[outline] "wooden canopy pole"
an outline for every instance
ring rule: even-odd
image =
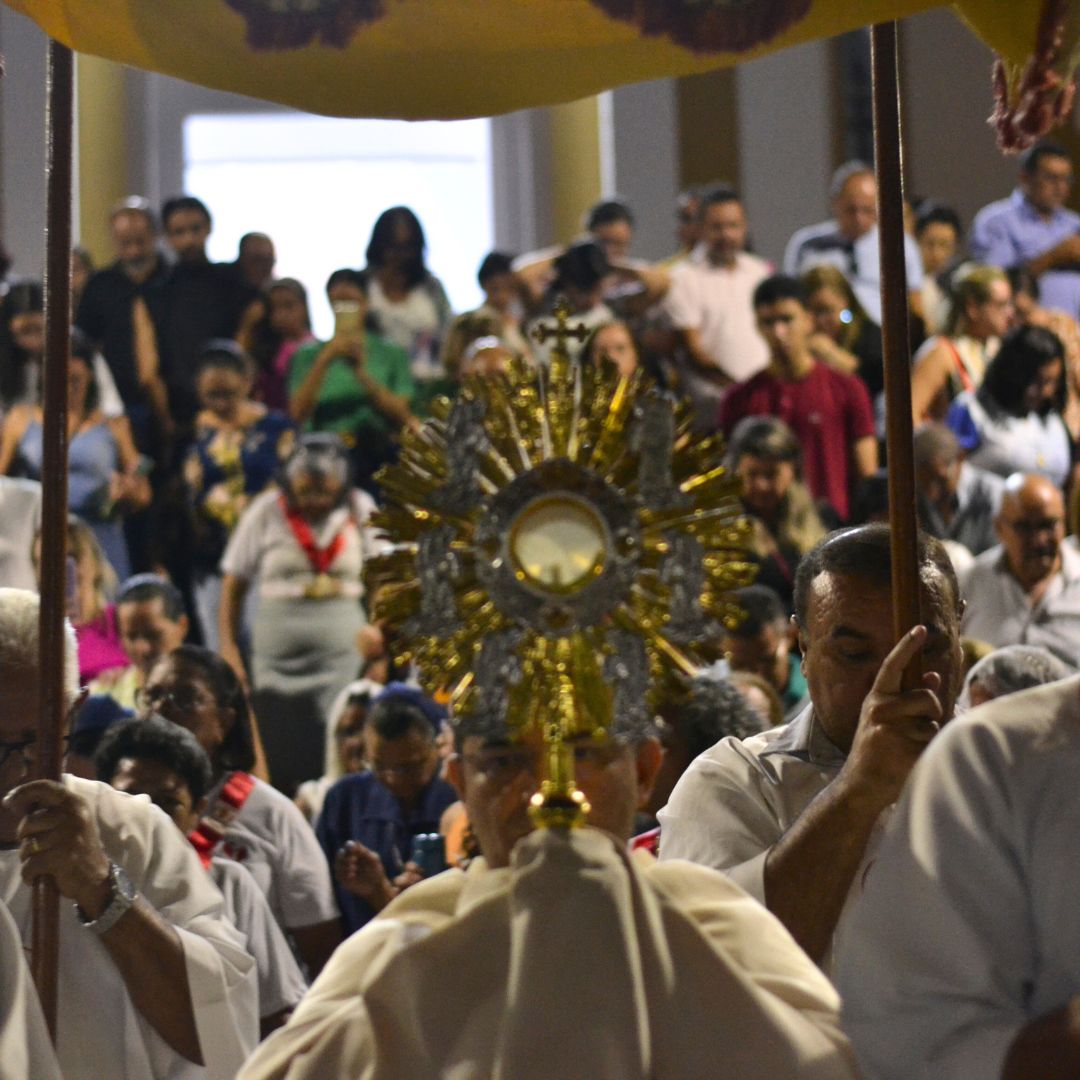
[[[916,503],[914,469],[908,304],[903,222],[902,139],[899,106],[897,26],[895,22],[873,25],[871,37],[874,133],[878,190],[878,211],[886,420],[887,460],[892,573],[893,622],[897,640],[920,620]],[[919,671],[910,669],[907,676],[917,683]]]
[[[36,777],[57,781],[61,775],[63,730],[66,718],[65,681],[66,549],[68,441],[67,377],[71,315],[70,263],[72,243],[73,52],[51,39],[48,45],[46,124],[46,174],[47,198],[45,297],[45,348],[43,380],[43,443],[39,650],[39,720]],[[36,878],[33,889],[32,970],[46,1020],[55,1042],[57,1015],[58,930],[59,898],[53,878]]]

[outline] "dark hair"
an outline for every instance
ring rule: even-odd
[[[763,585],[751,585],[736,590],[733,594],[733,598],[745,614],[745,618],[735,627],[727,631],[731,636],[745,640],[756,638],[769,626],[787,624],[788,614],[779,595],[770,587]]]
[[[494,277],[512,273],[513,257],[508,254],[497,251],[493,251],[486,255],[480,265],[477,276],[478,282],[482,288],[487,281]]]
[[[205,218],[208,226],[212,226],[212,218],[209,210],[203,202],[195,196],[183,195],[170,198],[163,203],[161,211],[161,219],[163,227],[167,229],[170,217],[176,213],[186,211],[193,211],[201,213]]]
[[[411,289],[423,283],[429,276],[425,261],[426,240],[420,221],[412,210],[404,206],[397,206],[384,211],[375,222],[367,248],[365,257],[368,269],[377,269],[384,265],[388,248],[394,244],[394,234],[398,224],[404,223],[412,233],[414,244],[413,253],[403,267],[406,286]]]
[[[589,232],[606,225],[624,222],[633,227],[636,222],[632,211],[626,203],[619,200],[614,199],[599,201],[589,209],[586,216],[585,227]]]
[[[116,607],[128,603],[142,603],[160,599],[165,617],[174,622],[179,620],[186,612],[182,594],[173,583],[162,577],[147,572],[130,577],[122,583],[117,592],[115,599]]]
[[[555,292],[568,287],[575,288],[583,292],[592,292],[610,272],[610,265],[603,248],[593,241],[581,241],[570,246],[554,261],[555,279],[551,291]]]
[[[1041,290],[1038,280],[1026,266],[1018,264],[1004,271],[1008,280],[1014,296],[1021,293],[1029,295],[1038,303],[1041,296]]]
[[[250,359],[238,343],[231,339],[211,339],[204,346],[199,359],[197,370],[198,375],[207,370],[226,370],[245,378],[251,376],[252,368]]]
[[[801,459],[801,446],[794,432],[779,418],[768,416],[750,416],[743,419],[735,426],[728,444],[725,459],[728,468],[734,468],[743,456],[750,456],[774,463],[791,463],[799,470]]]
[[[859,480],[852,496],[849,519],[850,525],[861,525],[886,519],[888,515],[889,498],[888,477],[884,468],[875,473]]]
[[[367,726],[383,739],[395,740],[405,736],[410,730],[417,729],[425,736],[434,739],[438,733],[438,729],[421,705],[407,696],[396,694],[378,696],[368,714]]]
[[[752,304],[755,309],[787,300],[794,300],[804,308],[808,307],[808,300],[804,286],[797,278],[782,274],[774,274],[760,282],[754,291]]]
[[[1039,369],[1056,360],[1064,361],[1064,348],[1059,338],[1049,330],[1038,326],[1023,326],[1009,332],[1003,340],[1000,348],[988,366],[977,394],[980,401],[995,411],[1003,411],[1018,418],[1024,415],[1023,395],[1038,375]],[[1065,376],[1063,370],[1052,408],[1059,413],[1063,411],[1066,399]]]
[[[638,361],[639,367],[644,367],[642,347],[629,324],[618,318],[597,325],[590,333],[579,356],[579,363],[584,366],[600,366],[602,357],[598,353],[597,340],[602,332],[613,327],[621,327],[631,339]]]
[[[888,587],[891,583],[891,567],[890,526],[884,522],[845,528],[831,532],[803,557],[796,572],[794,587],[794,615],[800,628],[806,629],[809,600],[814,580],[826,573],[855,577],[875,585]],[[917,562],[921,577],[929,571],[938,573],[948,585],[953,603],[959,607],[960,591],[956,573],[943,543],[919,530],[917,537]]]
[[[1071,160],[1068,152],[1062,144],[1049,140],[1041,140],[1026,150],[1020,155],[1019,162],[1021,173],[1028,176],[1034,175],[1043,157],[1056,157]]]
[[[938,461],[953,463],[961,453],[956,434],[945,423],[930,421],[922,424],[915,429],[913,441],[913,454],[916,469],[927,467]]]
[[[2,302],[3,319],[0,328],[0,401],[6,409],[17,402],[25,395],[27,380],[27,365],[30,361],[29,354],[16,343],[10,326],[16,316],[42,313],[44,309],[43,287],[39,281],[23,280],[12,283]]]
[[[76,327],[72,327],[70,333],[70,356],[81,361],[86,367],[89,373],[90,379],[85,402],[85,409],[88,414],[94,412],[100,405],[100,389],[95,368],[95,349],[89,338]]]
[[[695,758],[722,739],[728,737],[744,739],[760,732],[762,724],[740,690],[728,681],[700,677],[694,680],[689,697],[680,709],[676,724],[691,758]]]
[[[217,654],[200,646],[184,644],[168,655],[175,664],[191,668],[203,679],[220,709],[233,709],[235,720],[217,752],[217,760],[212,763],[216,769],[223,771],[237,770],[250,771],[255,763],[254,739],[252,734],[250,706],[242,684],[230,665]]]
[[[256,368],[261,373],[268,373],[285,338],[272,327],[270,297],[276,291],[287,292],[303,304],[306,328],[310,331],[311,321],[307,290],[299,280],[292,278],[281,278],[273,281],[264,289],[266,300],[263,313],[254,327],[250,345],[252,368]],[[261,236],[264,234],[256,233],[248,236]]]
[[[699,218],[704,218],[707,208],[716,205],[723,205],[734,202],[741,203],[741,199],[735,188],[728,185],[721,184],[710,188],[700,193],[698,214]]]
[[[335,286],[339,284],[346,284],[356,287],[366,296],[368,292],[369,278],[365,272],[349,268],[340,268],[330,274],[324,287],[327,293]]]
[[[192,733],[157,714],[152,713],[142,717],[123,721],[108,729],[94,757],[100,781],[108,783],[113,779],[122,760],[128,757],[137,761],[152,761],[173,771],[185,782],[194,804],[202,799],[212,785],[212,771],[209,758]]]
[[[919,207],[916,219],[915,229],[916,235],[920,235],[926,228],[933,224],[941,224],[952,228],[958,239],[963,235],[962,225],[958,213],[950,206],[930,200],[925,200]]]
[[[272,240],[270,236],[264,232],[253,231],[243,234],[238,243],[238,253],[242,253],[245,247],[250,242],[254,240],[264,240],[272,244]]]

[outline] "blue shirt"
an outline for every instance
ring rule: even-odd
[[[419,834],[437,832],[443,812],[459,798],[455,789],[436,775],[422,792],[413,813],[406,818],[398,799],[368,770],[342,778],[329,789],[316,825],[316,834],[333,871],[335,856],[348,840],[357,841],[380,856],[388,878],[392,879],[400,874],[411,853],[412,837]],[[367,903],[341,887],[334,876],[335,895],[342,914],[346,934],[350,934],[368,922],[376,913]]]
[[[1016,188],[1009,197],[990,204],[979,211],[973,222],[969,244],[972,257],[985,263],[1007,269],[1033,259],[1080,231],[1080,215],[1066,209],[1057,209],[1047,220],[1031,205],[1020,190]],[[1073,269],[1057,269],[1046,272],[1039,278],[1040,302],[1043,307],[1064,311],[1074,318],[1080,318],[1080,267]]]

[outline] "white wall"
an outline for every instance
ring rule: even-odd
[[[0,225],[4,245],[14,258],[13,275],[42,277],[44,264],[45,190],[45,100],[46,38],[33,22],[0,4],[0,52],[4,59],[4,75],[0,82]]]
[[[603,96],[601,112],[601,167],[604,197],[618,196],[628,202],[636,216],[633,255],[647,259],[662,259],[674,252],[674,204],[679,188],[678,118],[675,84],[673,80],[658,80],[620,88]]]
[[[796,228],[828,218],[827,188],[832,169],[829,50],[828,42],[813,42],[741,65],[737,70],[738,127],[741,149],[739,186],[747,210],[755,251],[779,265],[786,243]]]

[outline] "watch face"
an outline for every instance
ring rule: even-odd
[[[111,878],[115,896],[122,897],[130,902],[134,900],[137,894],[134,885],[124,869],[113,862],[111,870]]]

